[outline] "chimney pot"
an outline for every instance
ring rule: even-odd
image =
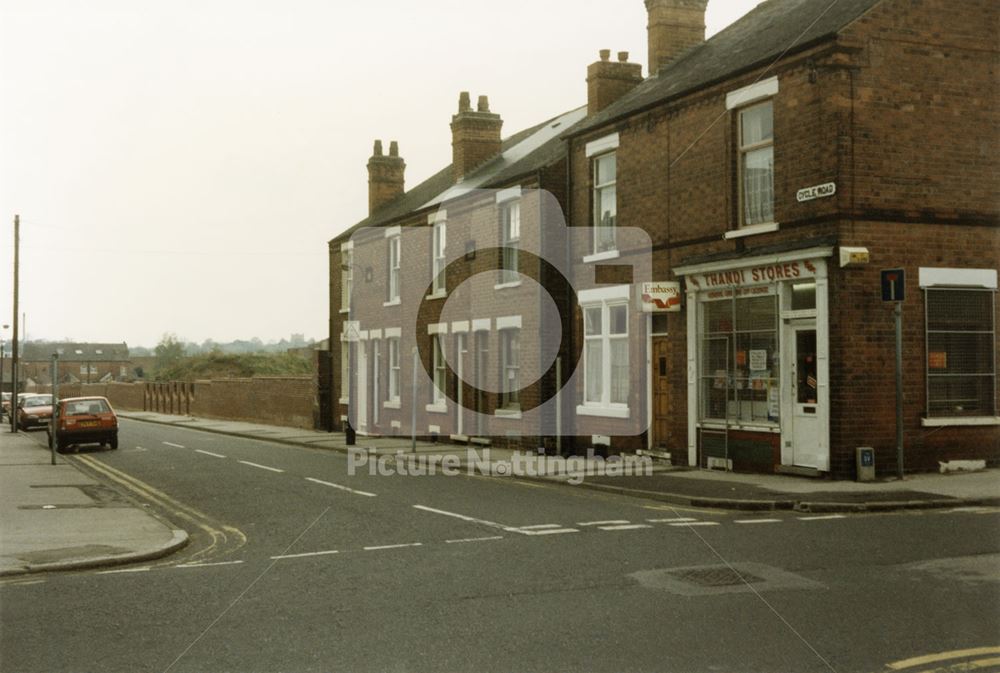
[[[606,62],[610,60],[611,50],[609,49],[602,49],[599,53],[601,61]]]
[[[383,155],[383,146],[381,140],[375,140],[374,145],[373,156],[379,157]]]
[[[391,141],[390,146],[389,156],[384,156],[382,140],[375,140],[373,156],[369,160],[367,165],[369,178],[369,215],[373,214],[382,207],[404,193],[405,189],[404,175],[405,171],[405,163],[399,155],[398,145],[397,141]]]
[[[642,82],[642,65],[628,62],[629,53],[625,51],[618,52],[618,61],[613,63],[610,59],[611,51],[606,49],[600,51],[601,60],[590,65],[587,72],[588,96],[588,114],[592,115],[609,106],[637,85]]]
[[[472,110],[471,105],[471,98],[469,92],[465,91],[460,93],[459,108],[459,113],[468,112]]]
[[[482,95],[478,97],[478,103],[477,108],[478,112],[490,112],[488,96]]]
[[[623,63],[627,63],[629,58],[629,51],[619,51],[618,56],[619,62]]]
[[[397,141],[390,141],[390,148],[389,153],[390,157],[399,157],[399,149]]]

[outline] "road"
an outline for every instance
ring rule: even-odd
[[[124,420],[119,451],[95,451],[67,456],[191,534],[191,545],[169,558],[139,566],[25,577],[0,583],[0,670],[21,673],[92,672],[565,671],[789,672],[1000,671],[1000,511],[985,509],[842,516],[694,510],[563,486],[464,475],[424,477],[349,475],[344,455]]]

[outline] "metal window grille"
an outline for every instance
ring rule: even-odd
[[[995,291],[984,289],[954,288],[937,287],[925,289],[926,396],[928,417],[997,416],[996,385],[996,354]]]

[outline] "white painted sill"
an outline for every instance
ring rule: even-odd
[[[447,290],[439,290],[425,297],[425,300],[438,300],[447,298]]]
[[[630,412],[627,406],[614,407],[590,405],[578,405],[576,409],[578,415],[609,418],[626,419],[630,418]]]
[[[448,410],[447,403],[440,403],[438,404],[430,404],[426,405],[425,410],[430,413],[443,414],[447,414]]]
[[[339,314],[343,315],[347,315],[351,312],[349,308],[343,308],[339,310]]]
[[[982,416],[984,417],[946,417],[922,418],[921,423],[923,427],[933,427],[964,426],[970,427],[977,426],[996,426],[1000,425],[1000,417]]]
[[[401,404],[400,400],[393,400],[391,401],[387,401],[383,402],[383,408],[386,409],[398,410],[401,409]]]
[[[501,419],[505,419],[518,420],[522,418],[522,411],[519,409],[495,409],[494,416]]]
[[[500,290],[507,289],[516,288],[521,286],[521,281],[515,281],[511,282],[498,284],[494,286],[494,290]]]
[[[397,297],[389,301],[383,302],[383,307],[388,307],[397,306],[401,305],[401,298]]]
[[[726,232],[723,237],[726,240],[740,238],[755,235],[774,232],[779,230],[779,224],[773,222],[756,225],[746,226],[736,230]]]
[[[596,253],[589,255],[583,257],[583,263],[592,263],[616,259],[620,257],[620,250],[612,250],[599,253]]]
[[[350,403],[350,399],[348,398],[340,398],[338,401],[340,405],[349,405]]]

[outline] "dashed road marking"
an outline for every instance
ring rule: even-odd
[[[423,546],[423,543],[418,542],[416,543],[411,543],[388,545],[364,547],[363,551],[376,551],[397,549]]]
[[[220,454],[198,449],[196,449],[195,452],[198,453],[216,458],[225,459],[227,456]]]
[[[175,448],[185,449],[186,447],[182,445],[177,444],[165,441],[161,442],[167,446]]]
[[[599,526],[622,525],[631,523],[627,520],[603,520],[605,521],[600,521],[578,522],[577,525],[582,526]]]
[[[776,523],[780,523],[783,521],[780,519],[744,519],[742,520],[734,520],[734,523],[739,524],[763,524]]]
[[[673,523],[667,524],[675,527],[693,527],[716,526],[721,525],[717,522],[691,521],[693,522]]]
[[[476,518],[461,514],[433,508],[421,505],[413,505],[413,508],[423,511],[437,514],[459,519],[465,521],[479,524],[509,532],[521,532],[520,528],[507,526],[496,522]],[[528,534],[530,531],[524,531],[524,534]]]
[[[326,551],[312,552],[306,553],[281,555],[269,557],[273,560],[279,560],[294,559],[312,557],[335,555],[340,553],[339,550],[330,550]]]
[[[239,460],[238,462],[242,464],[261,469],[277,473],[283,473],[284,470],[263,465],[247,461]]]
[[[579,532],[579,529],[569,528],[555,528],[557,529],[534,530],[521,530],[515,531],[525,535],[532,536],[553,535],[557,534],[574,533]]]
[[[640,529],[651,528],[652,526],[645,524],[617,524],[619,525],[599,526],[599,530],[609,531],[613,531],[636,530]]]
[[[812,516],[798,517],[799,520],[804,521],[812,521],[829,520],[842,519],[846,518],[846,515],[840,514],[835,514],[831,515],[824,515]]]
[[[470,538],[460,539],[446,540],[446,544],[454,544],[469,543],[487,541],[492,541],[506,539],[502,536],[489,536],[487,537]]]
[[[536,530],[558,528],[562,528],[561,524],[556,524],[541,524],[525,526],[520,527],[519,530]]]
[[[377,497],[377,495],[373,493],[357,490],[334,483],[306,477],[306,480],[311,482],[354,494],[366,497]]]
[[[672,518],[667,518],[647,519],[648,522],[653,523],[679,523],[694,522],[698,519],[687,517],[670,517]]]
[[[117,574],[133,573],[148,572],[152,567],[146,566],[147,567],[132,568],[120,569],[97,572],[96,574],[100,575]]]
[[[224,566],[244,564],[244,560],[238,560],[234,561],[221,562],[209,563],[191,563],[174,566],[174,568],[183,569]]]

